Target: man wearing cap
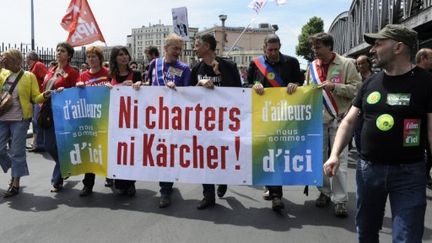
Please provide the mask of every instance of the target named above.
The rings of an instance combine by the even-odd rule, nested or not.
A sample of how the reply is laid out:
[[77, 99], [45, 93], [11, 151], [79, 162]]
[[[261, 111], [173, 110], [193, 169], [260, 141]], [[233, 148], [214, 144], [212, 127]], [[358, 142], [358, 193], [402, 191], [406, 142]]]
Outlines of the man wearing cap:
[[421, 242], [424, 229], [424, 219], [426, 204], [426, 184], [424, 154], [425, 138], [432, 141], [432, 75], [420, 68], [412, 65], [411, 58], [416, 49], [417, 43], [417, 33], [411, 29], [398, 25], [388, 25], [377, 33], [364, 34], [365, 41], [373, 46], [370, 51], [373, 57], [373, 63], [383, 70], [364, 82], [356, 97], [350, 110], [342, 122], [337, 132], [331, 155], [324, 165], [324, 172], [329, 176], [334, 176], [340, 164], [340, 154], [349, 141], [356, 122], [360, 114], [363, 118], [363, 126], [361, 132], [361, 144], [360, 159], [357, 165], [356, 179], [357, 185], [357, 209], [356, 224], [359, 242], [379, 242], [379, 231], [382, 226], [384, 213], [387, 197], [389, 197], [392, 215], [393, 242]]
[[[323, 144], [323, 162], [327, 159], [332, 146], [335, 134], [338, 127], [343, 116], [351, 105], [352, 99], [354, 98], [361, 81], [361, 78], [352, 61], [339, 55], [333, 51], [333, 47], [334, 41], [332, 35], [325, 33], [317, 33], [309, 38], [316, 59], [310, 65], [307, 71], [306, 80], [307, 84], [314, 83], [323, 89], [324, 105]], [[315, 202], [316, 207], [325, 207], [329, 205], [331, 200], [334, 204], [334, 212], [337, 217], [346, 217], [348, 214], [346, 204], [348, 200], [347, 183], [348, 148], [345, 148], [341, 156], [341, 165], [338, 170], [335, 177], [331, 178], [324, 176], [323, 185], [319, 187], [320, 195]]]

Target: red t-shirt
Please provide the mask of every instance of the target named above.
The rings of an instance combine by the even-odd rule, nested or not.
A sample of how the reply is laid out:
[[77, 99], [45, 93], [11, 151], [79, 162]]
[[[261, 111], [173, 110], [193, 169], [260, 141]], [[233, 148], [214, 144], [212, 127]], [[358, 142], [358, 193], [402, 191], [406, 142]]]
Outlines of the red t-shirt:
[[84, 82], [85, 86], [98, 86], [106, 84], [111, 82], [108, 71], [106, 68], [102, 67], [97, 73], [91, 73], [90, 70], [84, 71], [86, 72], [81, 73], [79, 81]]
[[39, 61], [37, 61], [32, 67], [30, 71], [31, 72], [36, 76], [38, 83], [40, 92], [43, 92], [43, 84], [45, 76], [46, 75], [48, 70], [44, 64]]
[[50, 89], [56, 89], [60, 87], [68, 88], [75, 87], [75, 85], [78, 80], [79, 76], [79, 71], [67, 64], [63, 69], [63, 70], [62, 74], [57, 75], [57, 77], [53, 77], [57, 68], [58, 67], [54, 67], [48, 70], [48, 72], [46, 76], [43, 85], [45, 91], [46, 89], [49, 81], [53, 78], [55, 78], [55, 82], [52, 88]]

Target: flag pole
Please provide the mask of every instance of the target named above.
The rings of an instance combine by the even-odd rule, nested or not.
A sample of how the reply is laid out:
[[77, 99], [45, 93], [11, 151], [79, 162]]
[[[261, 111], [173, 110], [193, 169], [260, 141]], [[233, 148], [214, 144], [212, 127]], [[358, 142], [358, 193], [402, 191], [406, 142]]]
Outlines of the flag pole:
[[248, 25], [245, 27], [238, 37], [229, 50], [226, 55], [226, 56], [230, 56], [229, 55], [235, 46], [241, 38], [246, 31], [255, 20], [257, 18], [252, 18]]

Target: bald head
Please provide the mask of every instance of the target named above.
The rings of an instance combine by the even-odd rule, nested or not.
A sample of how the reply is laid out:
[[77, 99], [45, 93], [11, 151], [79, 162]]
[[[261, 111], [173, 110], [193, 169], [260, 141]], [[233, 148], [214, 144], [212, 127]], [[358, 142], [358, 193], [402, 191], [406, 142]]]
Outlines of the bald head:
[[367, 77], [371, 74], [371, 70], [372, 66], [371, 62], [367, 56], [365, 55], [360, 55], [356, 60], [356, 64], [358, 72], [359, 71], [363, 78]]
[[421, 68], [426, 69], [424, 70], [431, 71], [432, 69], [432, 49], [428, 48], [423, 48], [419, 50], [416, 55], [416, 65]]

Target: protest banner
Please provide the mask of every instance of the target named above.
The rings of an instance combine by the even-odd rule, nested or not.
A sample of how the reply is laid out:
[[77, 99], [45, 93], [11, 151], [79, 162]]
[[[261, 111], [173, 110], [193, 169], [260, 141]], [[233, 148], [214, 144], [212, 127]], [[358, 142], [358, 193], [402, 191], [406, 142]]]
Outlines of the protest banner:
[[52, 100], [52, 105], [60, 166], [63, 177], [81, 174], [91, 172], [101, 176], [106, 176], [108, 158], [107, 157], [109, 97], [110, 93], [109, 89], [105, 87], [87, 87], [85, 88], [78, 88], [66, 89], [60, 93], [53, 93]]
[[[101, 169], [106, 168], [107, 177], [120, 179], [196, 183], [250, 185], [322, 185], [322, 95], [320, 90], [315, 87], [299, 87], [293, 95], [286, 94], [286, 88], [278, 88], [266, 89], [265, 95], [259, 96], [251, 89], [220, 87], [210, 90], [199, 87], [178, 87], [174, 90], [163, 87], [142, 87], [138, 92], [129, 87], [118, 86], [110, 90], [104, 87], [91, 87], [83, 89], [69, 89], [53, 97], [56, 129], [62, 174], [73, 175], [90, 171], [105, 176]], [[102, 158], [101, 167], [96, 171], [95, 158]]]

